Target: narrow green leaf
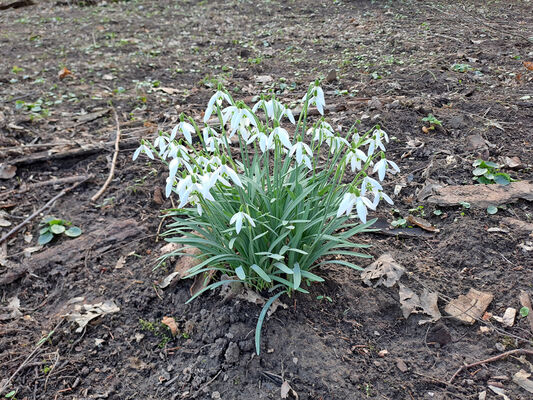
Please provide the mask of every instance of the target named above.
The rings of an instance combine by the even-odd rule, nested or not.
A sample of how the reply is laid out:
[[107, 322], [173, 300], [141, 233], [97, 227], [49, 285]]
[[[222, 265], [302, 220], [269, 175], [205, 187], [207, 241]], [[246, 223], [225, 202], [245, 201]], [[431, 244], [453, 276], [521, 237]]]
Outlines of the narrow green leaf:
[[300, 288], [299, 287], [301, 283], [301, 273], [300, 266], [298, 262], [296, 262], [295, 264], [294, 262], [294, 267], [293, 269], [294, 275], [293, 277], [294, 289]]
[[236, 274], [239, 279], [244, 280], [246, 279], [246, 275], [244, 270], [242, 266], [240, 266], [236, 268], [235, 271]]
[[262, 279], [269, 283], [273, 281], [272, 280], [269, 275], [256, 264], [252, 264], [250, 268], [254, 270]]
[[292, 275], [294, 273], [293, 270], [288, 267], [284, 264], [280, 262], [276, 262], [276, 263], [272, 264], [281, 271], [287, 274], [291, 274]]
[[268, 310], [274, 302], [277, 299], [286, 292], [282, 291], [271, 297], [265, 304], [262, 309], [257, 322], [255, 333], [255, 338], [256, 352], [258, 356], [260, 353], [260, 349], [261, 331], [264, 320]]

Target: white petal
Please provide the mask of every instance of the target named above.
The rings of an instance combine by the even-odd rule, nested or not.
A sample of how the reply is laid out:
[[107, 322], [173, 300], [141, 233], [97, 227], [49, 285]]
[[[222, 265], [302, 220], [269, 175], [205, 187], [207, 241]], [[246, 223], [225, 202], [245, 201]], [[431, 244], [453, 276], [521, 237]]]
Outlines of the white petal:
[[133, 155], [132, 160], [135, 161], [138, 157], [139, 156], [142, 149], [142, 145], [138, 147], [135, 151]]
[[251, 217], [251, 216], [245, 213], [243, 213], [246, 218], [252, 227], [256, 227], [255, 223]]
[[236, 227], [235, 227], [237, 235], [241, 231], [243, 222], [243, 218], [242, 213], [239, 213], [239, 216], [236, 221]]
[[176, 175], [177, 171], [179, 167], [179, 158], [175, 158], [171, 160], [169, 164], [169, 177], [173, 179]]
[[149, 158], [153, 160], [154, 158], [153, 154], [150, 148], [146, 146], [144, 146], [144, 151]]
[[359, 198], [356, 203], [356, 206], [357, 214], [360, 219], [363, 223], [366, 223], [367, 209], [361, 198]]
[[173, 186], [175, 180], [173, 179], [175, 178], [167, 177], [166, 181], [166, 185], [165, 194], [167, 198], [170, 196]]
[[239, 213], [235, 213], [237, 214], [234, 214], [230, 220], [230, 225], [235, 223], [235, 222], [239, 215]]

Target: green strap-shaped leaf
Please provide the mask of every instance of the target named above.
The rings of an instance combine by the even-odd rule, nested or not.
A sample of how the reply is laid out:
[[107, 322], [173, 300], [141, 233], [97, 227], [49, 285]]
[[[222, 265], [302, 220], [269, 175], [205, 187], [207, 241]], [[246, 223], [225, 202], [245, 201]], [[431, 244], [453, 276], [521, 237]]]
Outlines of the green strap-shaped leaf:
[[268, 310], [275, 300], [279, 298], [282, 294], [286, 293], [283, 291], [278, 293], [269, 299], [265, 304], [262, 309], [256, 326], [255, 334], [255, 338], [256, 352], [258, 356], [260, 353], [260, 347], [261, 331], [264, 320]]

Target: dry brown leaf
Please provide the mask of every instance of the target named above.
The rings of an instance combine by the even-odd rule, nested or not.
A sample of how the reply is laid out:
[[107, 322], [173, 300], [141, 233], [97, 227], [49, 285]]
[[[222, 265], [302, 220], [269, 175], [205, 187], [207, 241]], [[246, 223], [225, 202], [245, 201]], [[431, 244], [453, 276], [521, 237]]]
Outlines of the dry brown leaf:
[[531, 374], [521, 369], [513, 376], [513, 382], [514, 382], [521, 387], [531, 393], [533, 393], [533, 381], [529, 379], [528, 379], [531, 375]]
[[281, 391], [280, 396], [281, 394], [281, 399], [288, 399], [290, 395], [297, 399], [299, 398], [298, 394], [294, 391], [288, 382], [289, 381], [283, 381], [282, 385], [281, 386]]
[[200, 260], [196, 256], [201, 254], [200, 250], [196, 248], [189, 248], [182, 249], [182, 252], [187, 254], [180, 257], [176, 263], [174, 269], [175, 272], [179, 272], [181, 277], [187, 276], [187, 271], [200, 263]]
[[401, 307], [403, 314], [406, 319], [413, 313], [423, 313], [432, 317], [431, 319], [418, 321], [420, 325], [429, 322], [434, 322], [440, 319], [441, 315], [437, 305], [438, 297], [437, 293], [429, 292], [426, 288], [419, 297], [413, 290], [400, 283], [399, 286], [399, 292]]
[[533, 71], [533, 62], [529, 61], [524, 61], [523, 64], [525, 68], [531, 71]]
[[[76, 322], [79, 326], [76, 330], [76, 332], [81, 333], [85, 327], [91, 320], [103, 315], [120, 311], [120, 308], [111, 300], [106, 300], [108, 301], [92, 304], [76, 304], [74, 307], [74, 311], [66, 315], [67, 319]], [[74, 303], [78, 301], [83, 301], [83, 298], [75, 298], [69, 301], [70, 303]]]
[[214, 269], [207, 272], [196, 275], [193, 283], [190, 288], [190, 292], [191, 296], [193, 296], [202, 290], [209, 285], [214, 274], [215, 274], [216, 270], [215, 271]]
[[126, 256], [120, 256], [115, 265], [115, 269], [120, 269], [124, 267], [126, 260]]
[[156, 89], [170, 95], [179, 94], [180, 92], [180, 90], [178, 89], [167, 87], [160, 87]]
[[407, 222], [411, 224], [419, 227], [427, 231], [436, 233], [440, 231], [439, 229], [434, 226], [429, 222], [422, 218], [411, 215], [410, 214], [407, 218]]
[[444, 311], [454, 318], [466, 324], [473, 324], [476, 320], [482, 316], [493, 298], [493, 294], [470, 289], [467, 295], [460, 295], [458, 298], [454, 299], [447, 304]]
[[5, 180], [13, 178], [16, 175], [17, 167], [13, 165], [9, 165], [1, 163], [0, 164], [0, 179], [5, 179]]
[[72, 72], [65, 67], [58, 73], [58, 78], [61, 80], [70, 75], [72, 75]]
[[376, 287], [382, 284], [387, 287], [392, 287], [400, 278], [404, 272], [404, 268], [398, 264], [395, 261], [390, 254], [382, 254], [375, 262], [370, 265], [361, 273], [361, 277], [364, 283], [369, 286], [372, 286], [372, 280], [377, 279], [373, 287]]
[[13, 296], [15, 297], [11, 298], [8, 304], [4, 309], [9, 312], [6, 314], [0, 314], [0, 321], [12, 319], [15, 319], [23, 315], [20, 311], [20, 301], [17, 296]]
[[178, 334], [179, 330], [176, 322], [174, 318], [172, 317], [164, 316], [161, 322], [161, 323], [167, 326], [170, 330], [173, 336], [175, 336]]

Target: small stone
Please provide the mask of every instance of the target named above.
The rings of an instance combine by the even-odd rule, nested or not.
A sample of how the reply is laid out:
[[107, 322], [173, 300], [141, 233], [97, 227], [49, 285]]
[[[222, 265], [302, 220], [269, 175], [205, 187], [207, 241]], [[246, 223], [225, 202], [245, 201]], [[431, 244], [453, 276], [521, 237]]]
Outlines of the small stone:
[[497, 342], [495, 346], [497, 350], [501, 352], [505, 351], [505, 347], [502, 343], [498, 342]]
[[383, 358], [384, 357], [388, 354], [388, 350], [384, 349], [378, 352], [378, 356]]
[[295, 365], [297, 365], [299, 360], [298, 359], [297, 357], [293, 357], [293, 359], [292, 360]]
[[402, 372], [404, 372], [408, 371], [408, 368], [405, 362], [401, 359], [397, 359], [396, 363], [396, 367]]
[[325, 79], [326, 82], [329, 83], [333, 82], [333, 81], [337, 80], [337, 74], [335, 69], [333, 69], [329, 71]]
[[490, 332], [490, 328], [487, 326], [481, 326], [479, 329], [481, 334], [486, 334]]
[[219, 392], [217, 391], [213, 391], [211, 395], [211, 399], [216, 400], [220, 400], [221, 398], [221, 396]]
[[229, 364], [237, 363], [239, 359], [240, 353], [237, 343], [233, 342], [231, 342], [228, 346], [228, 347], [225, 353], [225, 358], [226, 362], [231, 363]]

